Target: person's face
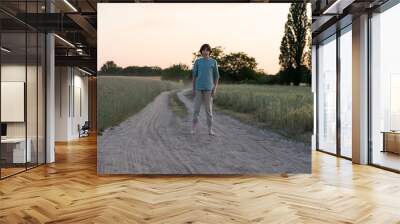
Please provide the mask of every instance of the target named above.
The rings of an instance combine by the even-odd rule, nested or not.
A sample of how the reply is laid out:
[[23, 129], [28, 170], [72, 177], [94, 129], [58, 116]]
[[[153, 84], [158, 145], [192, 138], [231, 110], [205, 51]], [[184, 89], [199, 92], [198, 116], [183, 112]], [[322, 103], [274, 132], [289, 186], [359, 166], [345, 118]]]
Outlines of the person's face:
[[210, 52], [209, 49], [205, 48], [205, 49], [201, 51], [202, 56], [205, 57], [209, 57], [210, 56]]

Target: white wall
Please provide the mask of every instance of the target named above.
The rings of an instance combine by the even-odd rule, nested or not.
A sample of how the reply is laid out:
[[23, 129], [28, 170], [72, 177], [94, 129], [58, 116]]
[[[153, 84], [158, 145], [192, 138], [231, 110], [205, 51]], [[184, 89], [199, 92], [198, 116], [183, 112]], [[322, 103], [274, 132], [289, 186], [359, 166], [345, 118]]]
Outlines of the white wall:
[[[1, 81], [18, 81], [25, 82], [26, 68], [25, 63], [24, 65], [12, 64], [3, 65], [1, 67]], [[25, 122], [7, 122], [7, 136], [10, 137], [25, 137]], [[6, 108], [1, 108], [1, 110], [6, 110]]]
[[[28, 75], [29, 84], [32, 85], [32, 84], [36, 85], [36, 80], [33, 84], [30, 76], [32, 75], [36, 76], [36, 67], [32, 66], [28, 66], [17, 64], [3, 64], [1, 67], [1, 82], [13, 81], [24, 82], [26, 83], [25, 76]], [[7, 122], [7, 137], [25, 137], [25, 130], [26, 122]], [[29, 123], [28, 126], [28, 138], [30, 133], [31, 127], [36, 130], [36, 114], [31, 113], [31, 110], [28, 110], [27, 119]], [[36, 101], [34, 105], [28, 105], [34, 101], [32, 98], [36, 99], [36, 89], [29, 88], [27, 94], [28, 99], [27, 100], [27, 106], [36, 107]], [[5, 110], [8, 108], [1, 108], [1, 110]], [[34, 124], [31, 122], [34, 121]], [[26, 75], [26, 71], [28, 72]]]
[[[88, 119], [88, 77], [86, 76], [76, 68], [68, 67], [56, 67], [56, 75], [55, 108], [56, 131], [55, 138], [56, 141], [67, 141], [79, 138], [78, 128], [78, 124], [83, 125]], [[81, 112], [80, 114], [79, 105], [81, 105]], [[78, 103], [80, 99], [82, 103]]]
[[[35, 163], [37, 158], [39, 163], [44, 163], [45, 155], [44, 157], [45, 141], [44, 137], [45, 133], [45, 114], [44, 109], [45, 104], [44, 74], [41, 66], [20, 64], [14, 63], [12, 64], [2, 64], [1, 69], [2, 82], [24, 82], [26, 85], [26, 98], [22, 103], [22, 107], [18, 108], [8, 108], [3, 105], [1, 109], [3, 113], [19, 113], [26, 114], [26, 120], [23, 118], [21, 122], [7, 122], [7, 137], [11, 138], [15, 137], [19, 138], [27, 136], [30, 144], [32, 160]], [[2, 98], [8, 98], [3, 88], [2, 93], [6, 95], [2, 95]], [[24, 90], [20, 90], [19, 94], [24, 94]], [[19, 111], [11, 111], [13, 110], [21, 110]], [[26, 107], [25, 105], [25, 101], [26, 100]]]
[[72, 94], [71, 99], [74, 99], [74, 102], [71, 102], [71, 107], [73, 104], [73, 108], [71, 108], [71, 126], [72, 128], [70, 134], [73, 138], [79, 138], [78, 128], [78, 124], [83, 125], [85, 121], [88, 121], [88, 76], [82, 76], [83, 73], [75, 69], [74, 72], [74, 78], [73, 87], [74, 92]]
[[69, 68], [65, 67], [56, 67], [55, 70], [55, 141], [68, 141], [68, 134], [69, 130], [68, 119], [69, 115], [68, 111], [69, 105], [68, 101], [69, 99], [68, 92], [69, 92], [68, 88], [70, 83]]

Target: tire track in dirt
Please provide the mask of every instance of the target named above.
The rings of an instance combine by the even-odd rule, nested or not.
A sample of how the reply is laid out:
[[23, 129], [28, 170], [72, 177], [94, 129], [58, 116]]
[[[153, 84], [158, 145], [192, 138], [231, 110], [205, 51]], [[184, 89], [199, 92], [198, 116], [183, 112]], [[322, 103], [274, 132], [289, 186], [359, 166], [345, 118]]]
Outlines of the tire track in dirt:
[[180, 90], [177, 97], [184, 103], [189, 113], [187, 117], [181, 118], [175, 115], [171, 110], [168, 103], [169, 92], [163, 92], [142, 110], [121, 123], [115, 127], [107, 129], [103, 132], [102, 136], [98, 136], [98, 172], [106, 174], [233, 174], [287, 173], [302, 173], [311, 172], [311, 149], [310, 145], [300, 142], [293, 141], [271, 131], [263, 130], [243, 123], [226, 115], [214, 111], [214, 130], [218, 136], [209, 136], [207, 132], [204, 109], [200, 112], [198, 132], [194, 135], [190, 135], [193, 102], [184, 95], [185, 90]]

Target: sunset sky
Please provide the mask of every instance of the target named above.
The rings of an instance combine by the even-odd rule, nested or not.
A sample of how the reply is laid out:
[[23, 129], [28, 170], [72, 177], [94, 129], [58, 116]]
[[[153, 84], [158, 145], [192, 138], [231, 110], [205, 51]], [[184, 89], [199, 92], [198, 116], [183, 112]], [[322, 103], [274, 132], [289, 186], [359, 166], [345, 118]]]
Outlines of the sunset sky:
[[98, 3], [98, 70], [105, 61], [111, 60], [123, 67], [131, 65], [143, 66], [147, 65], [165, 68], [175, 63], [185, 63], [191, 68], [192, 52], [198, 51], [202, 43], [208, 43], [212, 46], [223, 46], [226, 53], [241, 51], [246, 53], [250, 56], [255, 57], [259, 68], [270, 74], [275, 74], [279, 69], [278, 57], [280, 44], [290, 4], [276, 3], [211, 3], [207, 4], [201, 3], [167, 3]]

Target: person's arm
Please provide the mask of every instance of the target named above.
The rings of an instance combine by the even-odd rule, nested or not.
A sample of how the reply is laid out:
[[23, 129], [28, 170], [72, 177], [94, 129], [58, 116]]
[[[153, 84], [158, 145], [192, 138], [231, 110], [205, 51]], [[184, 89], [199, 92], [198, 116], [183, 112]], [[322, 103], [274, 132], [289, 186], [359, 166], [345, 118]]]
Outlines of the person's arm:
[[195, 91], [195, 85], [197, 74], [198, 76], [197, 72], [198, 68], [197, 70], [197, 60], [195, 60], [195, 61], [192, 68], [192, 94], [194, 97]]
[[215, 67], [214, 65], [213, 75], [214, 87], [212, 91], [212, 96], [214, 97], [215, 94], [218, 86], [219, 80], [220, 74], [219, 76], [219, 71], [217, 61], [215, 61]]

